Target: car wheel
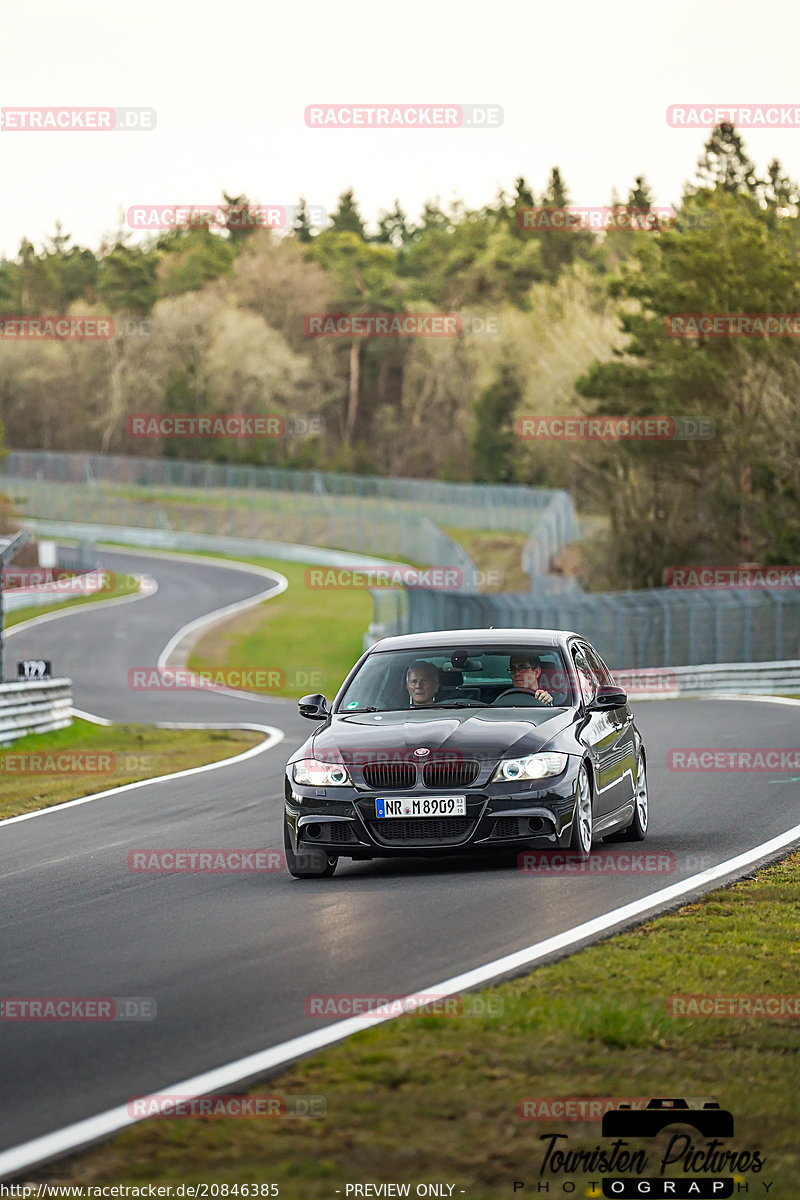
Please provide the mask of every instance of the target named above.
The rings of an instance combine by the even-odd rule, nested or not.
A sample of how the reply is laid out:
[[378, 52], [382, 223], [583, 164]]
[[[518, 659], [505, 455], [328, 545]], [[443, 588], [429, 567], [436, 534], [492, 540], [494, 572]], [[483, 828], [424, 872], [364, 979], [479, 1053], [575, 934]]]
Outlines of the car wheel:
[[329, 855], [322, 849], [303, 850], [297, 855], [292, 847], [288, 821], [284, 815], [284, 844], [287, 870], [294, 878], [325, 878], [330, 877], [334, 874], [338, 861], [338, 856]]
[[645, 759], [640, 751], [637, 761], [637, 774], [635, 792], [635, 806], [633, 818], [623, 830], [611, 835], [603, 840], [613, 842], [642, 841], [646, 839], [649, 819], [649, 801]]
[[575, 809], [570, 844], [570, 850], [582, 859], [587, 859], [591, 852], [593, 832], [592, 790], [586, 765], [582, 765], [579, 771], [576, 787]]

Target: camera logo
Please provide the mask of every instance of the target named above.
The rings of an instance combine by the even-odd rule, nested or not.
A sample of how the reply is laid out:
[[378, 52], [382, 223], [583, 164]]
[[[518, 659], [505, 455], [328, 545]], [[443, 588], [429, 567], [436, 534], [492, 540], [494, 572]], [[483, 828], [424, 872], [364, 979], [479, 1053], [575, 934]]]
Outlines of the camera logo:
[[686, 1100], [679, 1098], [672, 1099], [652, 1098], [644, 1109], [632, 1109], [630, 1105], [624, 1103], [603, 1115], [602, 1126], [602, 1136], [645, 1137], [653, 1138], [669, 1125], [678, 1123], [693, 1126], [704, 1138], [729, 1138], [734, 1136], [734, 1119], [731, 1113], [712, 1102], [704, 1104], [702, 1108], [690, 1108]]

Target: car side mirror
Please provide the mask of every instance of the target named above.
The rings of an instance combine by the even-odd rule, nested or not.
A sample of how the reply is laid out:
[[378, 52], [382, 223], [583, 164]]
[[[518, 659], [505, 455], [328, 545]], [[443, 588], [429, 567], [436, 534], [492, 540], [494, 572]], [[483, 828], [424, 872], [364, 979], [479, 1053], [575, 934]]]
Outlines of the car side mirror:
[[314, 720], [326, 720], [330, 714], [326, 698], [320, 694], [313, 694], [301, 698], [298, 702], [298, 711], [301, 716]]
[[600, 685], [592, 701], [587, 706], [588, 711], [605, 711], [618, 708], [627, 704], [627, 692], [616, 686]]

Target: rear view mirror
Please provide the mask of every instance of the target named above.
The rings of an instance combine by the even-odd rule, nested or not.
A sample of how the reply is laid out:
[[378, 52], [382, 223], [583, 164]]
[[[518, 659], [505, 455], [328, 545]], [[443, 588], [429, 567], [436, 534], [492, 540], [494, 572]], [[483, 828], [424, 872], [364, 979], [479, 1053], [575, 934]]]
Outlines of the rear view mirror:
[[301, 698], [298, 702], [298, 711], [300, 715], [309, 719], [318, 720], [326, 720], [329, 715], [329, 711], [326, 698], [320, 694], [313, 694]]

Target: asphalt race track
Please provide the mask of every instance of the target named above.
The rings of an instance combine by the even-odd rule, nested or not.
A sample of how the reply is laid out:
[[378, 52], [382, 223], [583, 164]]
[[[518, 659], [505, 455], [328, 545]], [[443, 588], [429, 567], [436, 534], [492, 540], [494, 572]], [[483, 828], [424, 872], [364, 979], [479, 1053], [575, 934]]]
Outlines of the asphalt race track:
[[[676, 855], [676, 870], [670, 875], [522, 875], [508, 859], [341, 863], [333, 880], [295, 881], [287, 874], [139, 874], [128, 871], [127, 853], [142, 848], [282, 848], [282, 777], [286, 756], [311, 730], [292, 702], [207, 692], [136, 693], [126, 685], [129, 667], [153, 665], [176, 630], [198, 616], [265, 590], [270, 582], [254, 574], [187, 561], [103, 552], [103, 563], [115, 571], [145, 571], [158, 580], [158, 592], [123, 606], [86, 607], [11, 637], [6, 659], [52, 658], [55, 673], [72, 677], [77, 708], [114, 720], [258, 723], [284, 731], [282, 743], [229, 767], [151, 785], [0, 827], [0, 894], [2, 898], [2, 996], [10, 997], [65, 996], [154, 997], [158, 1019], [144, 1022], [1, 1022], [0, 1151], [325, 1025], [305, 1014], [305, 996], [318, 993], [403, 995], [515, 952], [761, 844], [798, 824], [800, 781], [787, 773], [675, 773], [666, 767], [670, 747], [797, 747], [798, 708], [767, 703], [716, 700], [640, 703], [634, 708], [648, 748], [652, 816], [646, 850]], [[313, 662], [314, 630], [309, 630], [309, 660]]]

